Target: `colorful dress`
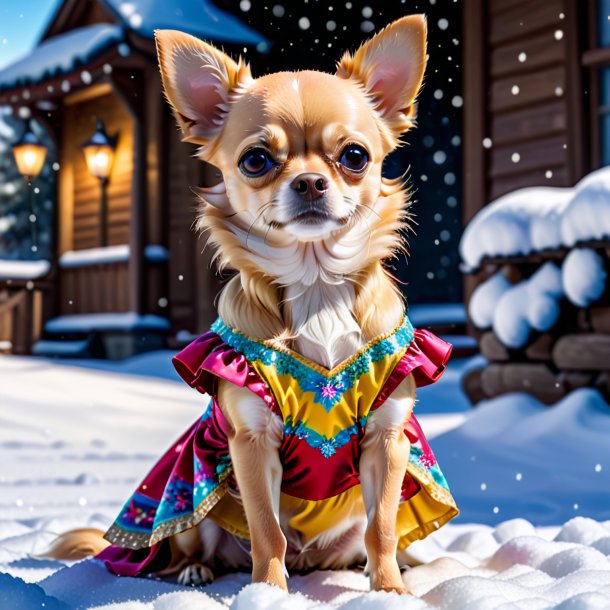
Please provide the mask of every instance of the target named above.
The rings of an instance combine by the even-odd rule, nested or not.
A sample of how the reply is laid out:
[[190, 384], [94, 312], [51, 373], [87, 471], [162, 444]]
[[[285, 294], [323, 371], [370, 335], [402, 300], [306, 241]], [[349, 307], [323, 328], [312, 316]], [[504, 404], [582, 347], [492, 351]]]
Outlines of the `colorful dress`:
[[[360, 449], [367, 421], [407, 375], [413, 374], [418, 387], [437, 381], [444, 370], [452, 347], [426, 330], [414, 330], [407, 316], [391, 331], [367, 343], [349, 359], [330, 370], [290, 350], [273, 347], [271, 342], [252, 340], [216, 319], [209, 332], [196, 339], [172, 359], [179, 374], [189, 385], [212, 397], [201, 418], [193, 424], [157, 463], [125, 505], [104, 538], [114, 544], [99, 555], [113, 572], [129, 575], [159, 571], [169, 562], [167, 538], [208, 518], [243, 540], [250, 536], [241, 504], [228, 491], [236, 488], [228, 447], [229, 426], [216, 400], [218, 378], [255, 392], [285, 423], [280, 455], [283, 471], [280, 501], [282, 514], [289, 514], [289, 526], [301, 535], [303, 545], [362, 507], [358, 468]], [[414, 414], [404, 430], [412, 445], [405, 474], [397, 520], [398, 547], [402, 550], [415, 540], [423, 538], [459, 513], [448, 486]]]

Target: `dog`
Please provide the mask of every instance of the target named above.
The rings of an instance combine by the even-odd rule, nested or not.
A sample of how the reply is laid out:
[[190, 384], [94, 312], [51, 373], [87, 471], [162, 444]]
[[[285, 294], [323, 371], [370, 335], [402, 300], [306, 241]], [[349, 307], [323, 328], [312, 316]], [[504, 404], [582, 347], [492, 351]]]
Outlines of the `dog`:
[[[219, 320], [186, 355], [174, 360], [179, 372], [192, 385], [215, 396], [204, 430], [220, 430], [229, 452], [213, 472], [191, 480], [193, 490], [204, 481], [207, 496], [178, 517], [165, 520], [146, 541], [146, 547], [165, 543], [166, 562], [151, 561], [149, 568], [159, 575], [177, 574], [181, 584], [205, 584], [221, 569], [252, 569], [252, 582], [263, 582], [287, 589], [286, 570], [339, 569], [366, 563], [372, 589], [407, 593], [399, 568], [400, 550], [457, 514], [452, 497], [429, 474], [437, 466], [412, 413], [423, 358], [412, 342], [420, 335], [422, 351], [432, 339], [410, 329], [402, 295], [382, 262], [404, 248], [401, 232], [408, 219], [408, 196], [401, 181], [382, 177], [382, 160], [400, 144], [400, 136], [414, 125], [416, 101], [426, 66], [426, 21], [424, 15], [411, 15], [393, 22], [352, 53], [345, 52], [334, 75], [316, 71], [281, 72], [253, 78], [248, 65], [185, 33], [162, 30], [155, 35], [164, 90], [186, 142], [198, 144], [198, 158], [217, 169], [222, 179], [197, 191], [202, 205], [197, 224], [215, 249], [218, 266], [238, 271], [219, 293]], [[108, 531], [115, 550], [142, 549], [137, 519]], [[428, 382], [442, 373], [451, 347], [437, 339]], [[334, 436], [309, 427], [309, 415], [324, 427], [325, 417], [346, 417], [347, 424]], [[145, 483], [125, 510], [148, 518]], [[247, 366], [247, 374], [237, 383], [209, 359], [223, 359], [225, 369]], [[131, 574], [107, 548], [99, 556], [115, 572]], [[152, 511], [157, 519], [175, 493], [167, 487]], [[179, 452], [198, 435], [198, 427], [171, 451]], [[296, 458], [314, 455], [311, 468]], [[198, 366], [187, 359], [198, 349]], [[214, 373], [214, 384], [197, 384]]]

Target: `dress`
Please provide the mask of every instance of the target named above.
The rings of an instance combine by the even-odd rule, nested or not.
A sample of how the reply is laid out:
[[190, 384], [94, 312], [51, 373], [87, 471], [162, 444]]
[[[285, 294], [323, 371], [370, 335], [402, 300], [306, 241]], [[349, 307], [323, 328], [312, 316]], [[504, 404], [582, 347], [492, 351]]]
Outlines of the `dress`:
[[[235, 535], [247, 540], [249, 534], [242, 507], [228, 491], [236, 488], [227, 442], [228, 425], [216, 400], [218, 378], [252, 390], [284, 421], [284, 434], [279, 456], [282, 464], [281, 509], [291, 515], [288, 525], [300, 535], [304, 544], [349, 515], [355, 504], [362, 503], [358, 471], [359, 454], [367, 420], [408, 374], [413, 373], [418, 388], [436, 381], [445, 369], [452, 347], [426, 330], [414, 330], [407, 316], [393, 330], [367, 343], [349, 359], [330, 370], [290, 350], [279, 349], [268, 342], [250, 339], [217, 319], [210, 331], [196, 339], [172, 359], [178, 373], [189, 385], [212, 397], [203, 414], [161, 458], [124, 506], [105, 538], [113, 544], [98, 556], [114, 573], [130, 575], [159, 571], [169, 562], [167, 538], [208, 518]], [[397, 520], [398, 548], [403, 549], [416, 539], [420, 540], [458, 514], [452, 495], [414, 414], [404, 430], [412, 445], [404, 480]]]

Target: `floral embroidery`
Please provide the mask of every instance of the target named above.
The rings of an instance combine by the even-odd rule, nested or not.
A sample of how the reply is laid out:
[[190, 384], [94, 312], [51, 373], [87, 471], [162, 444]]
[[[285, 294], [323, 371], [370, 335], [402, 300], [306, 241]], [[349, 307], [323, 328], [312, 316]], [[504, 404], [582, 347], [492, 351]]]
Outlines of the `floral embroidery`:
[[137, 492], [126, 502], [117, 521], [122, 527], [128, 531], [150, 531], [154, 522], [157, 510], [157, 502]]
[[324, 398], [328, 398], [333, 399], [336, 394], [337, 390], [330, 382], [326, 384], [328, 385], [322, 387], [322, 395]]
[[416, 466], [430, 475], [436, 483], [447, 490], [449, 490], [447, 482], [434, 457], [429, 454], [425, 454], [419, 447], [412, 445], [411, 448], [409, 460]]
[[274, 349], [261, 342], [252, 340], [225, 325], [219, 317], [211, 326], [211, 330], [219, 335], [231, 347], [242, 354], [251, 362], [258, 361], [267, 366], [275, 365], [278, 375], [289, 375], [297, 380], [303, 392], [312, 392], [316, 403], [320, 404], [328, 411], [339, 402], [346, 391], [353, 387], [359, 377], [368, 372], [372, 364], [407, 347], [413, 340], [413, 328], [407, 316], [405, 316], [403, 323], [389, 335], [372, 344], [362, 353], [333, 376], [328, 376], [306, 364], [291, 354]]
[[196, 456], [194, 458], [194, 470], [193, 503], [195, 507], [199, 506], [212, 492], [218, 488], [220, 481], [231, 467], [231, 463], [230, 456], [227, 454], [220, 457], [215, 469], [207, 471]]
[[193, 486], [189, 483], [181, 476], [175, 476], [170, 479], [165, 488], [164, 493], [158, 508], [155, 524], [173, 518], [177, 515], [193, 511]]

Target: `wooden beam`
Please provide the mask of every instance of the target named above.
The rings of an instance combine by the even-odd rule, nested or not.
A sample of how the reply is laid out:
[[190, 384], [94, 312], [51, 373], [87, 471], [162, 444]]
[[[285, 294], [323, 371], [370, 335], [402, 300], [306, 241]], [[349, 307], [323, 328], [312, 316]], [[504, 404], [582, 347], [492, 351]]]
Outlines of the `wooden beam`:
[[485, 27], [485, 0], [464, 0], [463, 19], [463, 60], [464, 72], [463, 76], [464, 86], [464, 184], [463, 221], [465, 225], [486, 204], [486, 175], [485, 150], [481, 144], [486, 135], [486, 87], [485, 58], [486, 54]]
[[144, 241], [147, 234], [147, 218], [146, 211], [147, 189], [147, 126], [146, 115], [147, 111], [145, 102], [147, 90], [145, 82], [145, 73], [141, 70], [114, 70], [111, 76], [116, 91], [128, 109], [132, 117], [134, 134], [132, 196], [130, 231], [130, 246], [131, 254], [129, 266], [129, 272], [130, 310], [139, 313], [145, 313], [146, 277], [144, 251]]
[[[487, 3], [483, 0], [463, 0], [463, 33], [462, 37], [463, 47], [462, 64], [464, 68], [463, 76], [464, 104], [463, 112], [464, 170], [462, 209], [462, 220], [464, 227], [486, 203], [486, 193], [487, 172], [485, 154], [482, 142], [486, 135], [487, 97], [485, 20]], [[472, 277], [464, 276], [464, 299], [467, 304], [476, 284]]]
[[566, 112], [569, 119], [567, 123], [568, 145], [568, 165], [570, 182], [574, 184], [585, 174], [589, 166], [589, 147], [585, 145], [584, 133], [586, 124], [585, 117], [585, 102], [583, 92], [583, 84], [581, 61], [582, 50], [584, 46], [582, 33], [583, 15], [580, 6], [580, 0], [565, 0], [566, 44], [567, 61], [566, 66], [566, 79], [569, 84], [566, 90]]

